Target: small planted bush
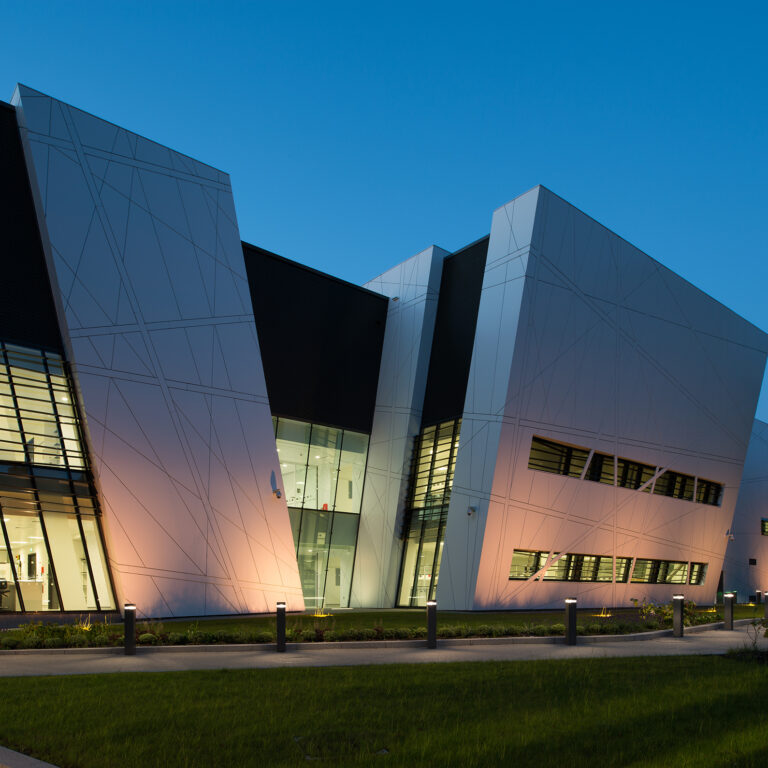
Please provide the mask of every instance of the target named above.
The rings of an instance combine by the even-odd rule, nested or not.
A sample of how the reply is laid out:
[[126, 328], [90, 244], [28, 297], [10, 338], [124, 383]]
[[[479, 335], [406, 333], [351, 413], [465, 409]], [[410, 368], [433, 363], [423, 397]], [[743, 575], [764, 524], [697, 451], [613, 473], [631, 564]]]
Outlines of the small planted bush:
[[0, 638], [0, 648], [10, 650], [18, 648], [20, 642], [19, 638], [13, 635], [8, 635]]

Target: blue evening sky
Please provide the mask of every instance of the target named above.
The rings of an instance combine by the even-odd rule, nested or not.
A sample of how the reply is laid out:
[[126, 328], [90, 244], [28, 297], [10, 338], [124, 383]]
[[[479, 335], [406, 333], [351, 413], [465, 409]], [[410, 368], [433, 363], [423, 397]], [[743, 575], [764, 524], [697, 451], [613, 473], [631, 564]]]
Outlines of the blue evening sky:
[[[0, 62], [7, 101], [17, 80], [231, 173], [242, 239], [354, 282], [362, 282], [433, 243], [452, 251], [489, 232], [492, 210], [540, 182], [756, 324], [768, 331], [768, 263], [765, 233], [768, 169], [768, 8], [764, 2], [496, 2], [279, 2], [112, 2], [4, 2]], [[764, 396], [759, 415], [768, 419], [768, 399]]]

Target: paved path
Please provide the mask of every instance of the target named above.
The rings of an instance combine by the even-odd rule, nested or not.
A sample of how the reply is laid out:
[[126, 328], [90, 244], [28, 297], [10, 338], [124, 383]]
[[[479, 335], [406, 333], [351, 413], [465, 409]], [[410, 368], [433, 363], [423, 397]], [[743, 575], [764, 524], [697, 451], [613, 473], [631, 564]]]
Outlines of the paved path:
[[[0, 652], [0, 676], [59, 675], [122, 672], [160, 672], [190, 670], [365, 665], [374, 664], [453, 662], [498, 660], [505, 661], [548, 659], [721, 654], [730, 649], [751, 645], [747, 626], [741, 625], [731, 632], [717, 629], [691, 633], [680, 639], [666, 636], [634, 641], [597, 638], [572, 646], [542, 638], [536, 643], [504, 638], [494, 641], [443, 641], [435, 651], [413, 643], [377, 642], [346, 644], [342, 647], [309, 643], [289, 645], [287, 653], [276, 653], [273, 646], [207, 646], [198, 648], [139, 648], [136, 657], [125, 656], [120, 649], [76, 649], [65, 651], [44, 651]], [[758, 647], [768, 650], [768, 640], [760, 638]]]

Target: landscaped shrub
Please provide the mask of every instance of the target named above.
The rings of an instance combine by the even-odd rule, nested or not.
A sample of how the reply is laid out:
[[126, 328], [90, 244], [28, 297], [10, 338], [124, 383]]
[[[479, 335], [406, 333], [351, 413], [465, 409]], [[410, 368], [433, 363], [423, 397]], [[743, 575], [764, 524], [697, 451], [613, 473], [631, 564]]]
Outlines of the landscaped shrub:
[[138, 642], [143, 645], [157, 645], [159, 641], [158, 637], [154, 634], [149, 632], [145, 632], [138, 635]]
[[551, 635], [565, 635], [565, 624], [552, 624], [549, 628]]
[[188, 640], [188, 635], [185, 633], [171, 632], [168, 636], [168, 640], [169, 644], [174, 645], [183, 645], [187, 644]]
[[66, 640], [62, 637], [47, 637], [43, 642], [43, 647], [49, 649], [61, 648], [66, 647]]
[[0, 648], [10, 650], [18, 648], [20, 642], [19, 638], [13, 635], [7, 635], [0, 638]]
[[20, 638], [19, 646], [18, 647], [22, 649], [27, 649], [42, 648], [44, 640], [41, 638], [32, 634], [28, 634]]

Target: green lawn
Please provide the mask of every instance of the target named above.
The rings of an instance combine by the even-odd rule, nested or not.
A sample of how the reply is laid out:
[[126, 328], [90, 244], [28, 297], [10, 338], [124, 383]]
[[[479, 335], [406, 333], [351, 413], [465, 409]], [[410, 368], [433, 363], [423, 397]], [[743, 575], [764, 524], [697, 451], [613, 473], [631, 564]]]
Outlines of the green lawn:
[[332, 766], [556, 766], [714, 766], [765, 766], [768, 762], [768, 728], [764, 727], [768, 666], [716, 656], [531, 662], [401, 665], [396, 666], [193, 672], [3, 679], [0, 701], [0, 742], [66, 768], [180, 768], [302, 766], [312, 757]]

